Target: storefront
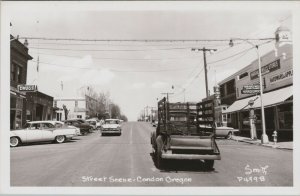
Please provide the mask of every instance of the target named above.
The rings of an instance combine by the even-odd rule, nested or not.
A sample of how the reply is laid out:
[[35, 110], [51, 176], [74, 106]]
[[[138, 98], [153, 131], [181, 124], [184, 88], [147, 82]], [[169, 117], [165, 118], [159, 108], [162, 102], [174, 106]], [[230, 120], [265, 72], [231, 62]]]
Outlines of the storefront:
[[21, 128], [24, 123], [26, 122], [25, 112], [26, 105], [24, 104], [26, 99], [26, 94], [18, 91], [15, 89], [11, 89], [10, 94], [10, 129], [16, 129]]
[[[261, 73], [263, 85], [263, 96], [262, 96], [265, 114], [265, 118], [266, 132], [272, 142], [272, 135], [275, 130], [278, 132], [278, 140], [291, 140], [293, 137], [293, 46], [290, 40], [287, 41], [278, 39], [275, 45], [275, 50], [269, 52], [261, 57]], [[240, 130], [242, 134], [250, 136], [249, 111], [250, 106], [248, 101], [253, 100], [254, 104], [253, 106], [256, 118], [255, 124], [258, 135], [260, 138], [262, 132], [261, 111], [261, 105], [259, 83], [258, 60], [254, 60], [251, 64], [219, 83], [221, 87], [229, 84], [229, 80], [234, 80], [235, 92], [235, 97], [230, 102], [227, 109], [223, 112], [227, 115], [228, 126], [236, 128]], [[226, 93], [221, 94], [222, 105], [226, 99]], [[280, 35], [282, 29], [280, 29], [275, 33]], [[284, 29], [285, 33], [288, 30]]]
[[29, 121], [49, 120], [52, 120], [53, 118], [53, 97], [50, 96], [45, 94], [38, 91], [34, 92], [27, 92], [26, 95], [27, 100], [26, 101], [26, 120]]

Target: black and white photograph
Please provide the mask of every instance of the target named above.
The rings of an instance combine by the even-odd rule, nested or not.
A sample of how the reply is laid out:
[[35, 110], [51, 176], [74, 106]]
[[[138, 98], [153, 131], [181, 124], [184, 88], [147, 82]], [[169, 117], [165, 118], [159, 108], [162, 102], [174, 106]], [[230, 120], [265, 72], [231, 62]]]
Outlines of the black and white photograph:
[[297, 117], [299, 74], [299, 53], [299, 1], [195, 1], [191, 2], [173, 1], [140, 2], [136, 1], [66, 1], [1, 1], [1, 55], [0, 144], [1, 194], [59, 194], [178, 195], [299, 195], [299, 154], [296, 142], [299, 137]]

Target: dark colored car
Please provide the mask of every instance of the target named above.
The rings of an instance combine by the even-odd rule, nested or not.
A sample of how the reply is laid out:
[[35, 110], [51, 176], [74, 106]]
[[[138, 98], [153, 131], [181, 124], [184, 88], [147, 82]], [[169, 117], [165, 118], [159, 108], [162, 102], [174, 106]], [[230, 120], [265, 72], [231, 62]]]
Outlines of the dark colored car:
[[93, 128], [89, 123], [82, 119], [71, 119], [69, 120], [65, 120], [64, 123], [68, 125], [74, 126], [80, 129], [80, 132], [83, 136], [84, 135], [90, 132]]

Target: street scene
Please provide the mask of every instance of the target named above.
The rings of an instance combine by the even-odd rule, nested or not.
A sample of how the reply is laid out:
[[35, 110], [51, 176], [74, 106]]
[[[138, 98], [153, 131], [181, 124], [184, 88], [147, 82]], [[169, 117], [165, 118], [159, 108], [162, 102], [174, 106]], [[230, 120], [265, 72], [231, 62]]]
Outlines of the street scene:
[[[174, 161], [170, 163], [170, 167], [160, 170], [155, 165], [152, 156], [151, 145], [149, 141], [149, 133], [155, 129], [149, 123], [141, 122], [130, 122], [122, 124], [123, 132], [121, 136], [106, 136], [102, 138], [98, 131], [78, 138], [62, 144], [52, 144], [47, 143], [28, 145], [11, 149], [11, 186], [77, 186], [81, 187], [128, 186], [246, 186], [293, 186], [292, 150], [276, 149], [225, 139], [216, 139], [221, 152], [222, 159], [215, 162], [214, 170], [207, 171], [201, 161]], [[280, 162], [284, 156], [284, 162]]]
[[[295, 187], [294, 158], [293, 68], [293, 10], [280, 9], [280, 2], [273, 4], [279, 9], [258, 10], [256, 4], [251, 4], [245, 11], [235, 8], [215, 10], [213, 3], [202, 7], [200, 2], [185, 11], [175, 7], [171, 9], [159, 9], [155, 7], [126, 7], [123, 3], [107, 8], [101, 7], [101, 2], [80, 2], [81, 6], [49, 2], [11, 4], [7, 2], [4, 8], [7, 12], [10, 42], [9, 70], [10, 108], [9, 126], [10, 181], [10, 187], [202, 187]], [[286, 6], [294, 6], [289, 1]], [[239, 7], [243, 6], [243, 2], [239, 2]], [[24, 14], [25, 10], [33, 10]]]

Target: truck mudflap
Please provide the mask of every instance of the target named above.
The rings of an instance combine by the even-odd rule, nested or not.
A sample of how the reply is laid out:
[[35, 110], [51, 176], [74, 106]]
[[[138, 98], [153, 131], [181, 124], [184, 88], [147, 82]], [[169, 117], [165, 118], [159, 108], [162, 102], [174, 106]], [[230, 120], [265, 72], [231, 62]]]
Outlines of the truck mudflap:
[[164, 159], [174, 159], [191, 160], [221, 160], [221, 158], [220, 154], [212, 155], [207, 155], [191, 154], [173, 154], [163, 153], [161, 157]]

